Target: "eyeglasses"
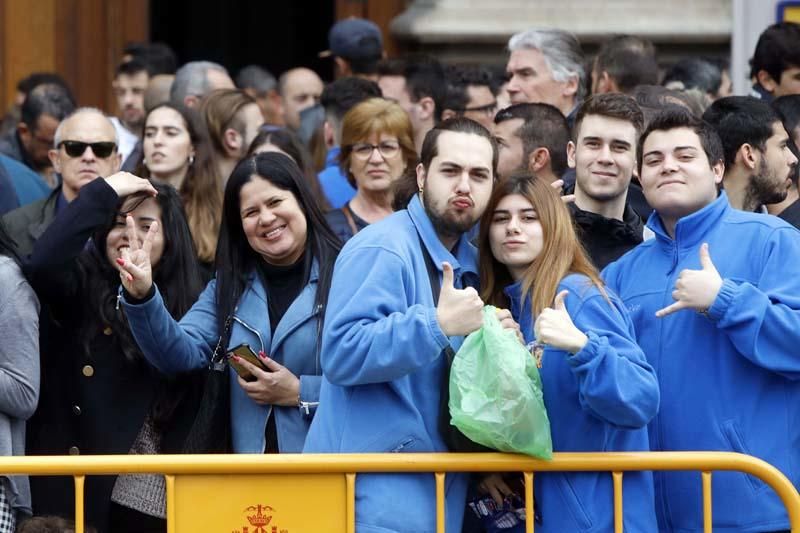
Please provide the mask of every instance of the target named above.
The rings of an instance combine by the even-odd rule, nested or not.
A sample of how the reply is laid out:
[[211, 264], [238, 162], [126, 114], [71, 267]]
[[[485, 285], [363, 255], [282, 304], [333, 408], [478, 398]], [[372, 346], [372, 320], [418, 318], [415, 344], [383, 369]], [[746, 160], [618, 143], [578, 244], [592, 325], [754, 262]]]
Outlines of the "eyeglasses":
[[495, 101], [488, 104], [481, 106], [471, 107], [467, 107], [460, 110], [460, 111], [465, 112], [472, 112], [483, 113], [487, 115], [491, 115], [496, 111], [497, 107], [497, 102]]
[[81, 157], [85, 152], [87, 147], [91, 147], [93, 154], [99, 158], [104, 159], [110, 156], [116, 148], [116, 144], [113, 142], [101, 142], [89, 143], [78, 141], [65, 140], [58, 143], [58, 148], [63, 146], [68, 156], [74, 158]]
[[366, 143], [358, 143], [352, 145], [352, 152], [355, 157], [362, 160], [366, 160], [370, 158], [374, 150], [377, 149], [382, 157], [385, 159], [391, 158], [398, 154], [400, 147], [398, 141], [384, 141], [377, 145]]

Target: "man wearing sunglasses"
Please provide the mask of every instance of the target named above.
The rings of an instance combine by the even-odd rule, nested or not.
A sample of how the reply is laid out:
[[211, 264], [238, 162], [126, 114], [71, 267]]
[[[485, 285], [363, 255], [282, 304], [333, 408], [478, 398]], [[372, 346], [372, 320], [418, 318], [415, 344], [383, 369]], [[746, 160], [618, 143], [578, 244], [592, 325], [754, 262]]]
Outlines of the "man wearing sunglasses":
[[80, 108], [63, 120], [56, 130], [54, 138], [54, 148], [50, 150], [49, 156], [55, 170], [61, 177], [61, 182], [47, 198], [27, 205], [12, 211], [3, 217], [3, 221], [17, 245], [17, 251], [23, 257], [29, 256], [35, 242], [53, 220], [60, 209], [77, 197], [80, 188], [98, 177], [106, 177], [118, 171], [121, 164], [121, 157], [117, 150], [118, 142], [116, 131], [109, 118], [99, 110], [92, 108]]

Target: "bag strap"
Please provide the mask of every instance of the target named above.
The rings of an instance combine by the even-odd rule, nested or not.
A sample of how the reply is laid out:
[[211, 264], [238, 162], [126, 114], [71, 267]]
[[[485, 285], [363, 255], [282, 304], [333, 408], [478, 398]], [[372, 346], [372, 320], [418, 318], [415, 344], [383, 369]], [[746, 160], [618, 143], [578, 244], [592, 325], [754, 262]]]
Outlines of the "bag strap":
[[359, 230], [356, 225], [354, 220], [353, 215], [348, 205], [349, 204], [344, 204], [341, 209], [346, 219], [347, 224], [351, 230], [353, 235], [357, 234]]
[[227, 343], [232, 321], [232, 315], [226, 319], [222, 333], [218, 339], [216, 346], [212, 354], [210, 364], [210, 368], [215, 371], [220, 371], [224, 370], [226, 361], [225, 362], [224, 351], [222, 348], [223, 343]]

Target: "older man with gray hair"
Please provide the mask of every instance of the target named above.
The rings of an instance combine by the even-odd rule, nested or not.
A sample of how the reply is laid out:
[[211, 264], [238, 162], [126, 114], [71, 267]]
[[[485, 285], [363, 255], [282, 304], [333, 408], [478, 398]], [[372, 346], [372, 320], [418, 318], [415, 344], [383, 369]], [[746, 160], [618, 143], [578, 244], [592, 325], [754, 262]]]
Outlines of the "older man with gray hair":
[[225, 67], [213, 62], [205, 61], [194, 61], [185, 64], [177, 70], [170, 92], [170, 99], [173, 104], [180, 105], [190, 108], [198, 108], [202, 98], [213, 90], [222, 89], [234, 89], [234, 85]]
[[99, 177], [106, 177], [120, 170], [121, 157], [118, 151], [119, 140], [114, 126], [108, 117], [97, 108], [78, 108], [59, 123], [54, 136], [54, 146], [48, 154], [56, 171], [61, 177], [61, 182], [48, 197], [9, 212], [3, 218], [8, 233], [15, 241], [18, 253], [24, 257], [31, 253], [35, 242], [52, 222], [59, 210], [76, 198], [81, 187]]
[[556, 29], [530, 29], [513, 35], [509, 40], [508, 47], [510, 54], [506, 69], [509, 78], [508, 91], [512, 103], [544, 103], [556, 106], [566, 117], [571, 127], [576, 110], [586, 93], [586, 73], [584, 65], [584, 57], [578, 39], [571, 33]]

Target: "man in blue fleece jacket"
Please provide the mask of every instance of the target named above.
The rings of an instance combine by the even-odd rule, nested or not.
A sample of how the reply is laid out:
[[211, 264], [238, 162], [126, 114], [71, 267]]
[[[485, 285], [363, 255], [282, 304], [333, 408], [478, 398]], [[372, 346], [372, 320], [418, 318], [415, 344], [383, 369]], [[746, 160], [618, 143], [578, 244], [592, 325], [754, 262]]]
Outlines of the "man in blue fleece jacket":
[[[478, 221], [490, 198], [497, 161], [497, 147], [486, 128], [468, 119], [458, 118], [443, 122], [426, 134], [417, 171], [418, 192], [406, 208], [361, 231], [345, 245], [337, 260], [326, 313], [321, 360], [323, 372], [320, 403], [305, 443], [304, 453], [447, 452], [438, 426], [441, 385], [447, 362], [441, 355], [448, 343], [456, 351], [466, 335], [482, 327], [482, 302], [475, 288], [477, 284], [477, 254], [464, 233]], [[436, 531], [434, 474], [361, 474], [356, 480], [356, 530], [360, 533], [413, 532], [426, 533]], [[446, 475], [446, 523], [448, 532], [461, 532], [467, 485], [466, 474]], [[435, 304], [431, 279], [442, 285]]]
[[[800, 360], [800, 232], [778, 218], [732, 209], [725, 193], [716, 191], [724, 173], [723, 150], [719, 137], [709, 124], [680, 111], [666, 111], [653, 120], [639, 142], [639, 170], [644, 193], [655, 212], [647, 223], [656, 235], [607, 267], [603, 274], [609, 286], [621, 297], [630, 311], [641, 347], [658, 374], [662, 397], [660, 412], [650, 426], [651, 449], [664, 451], [711, 450], [738, 452], [757, 456], [776, 466], [797, 485], [800, 480]], [[787, 514], [777, 495], [760, 480], [743, 474], [718, 472], [712, 478], [714, 532], [769, 532], [789, 529]], [[702, 490], [698, 472], [662, 472], [655, 475], [657, 517], [661, 531], [686, 533], [703, 531]]]

